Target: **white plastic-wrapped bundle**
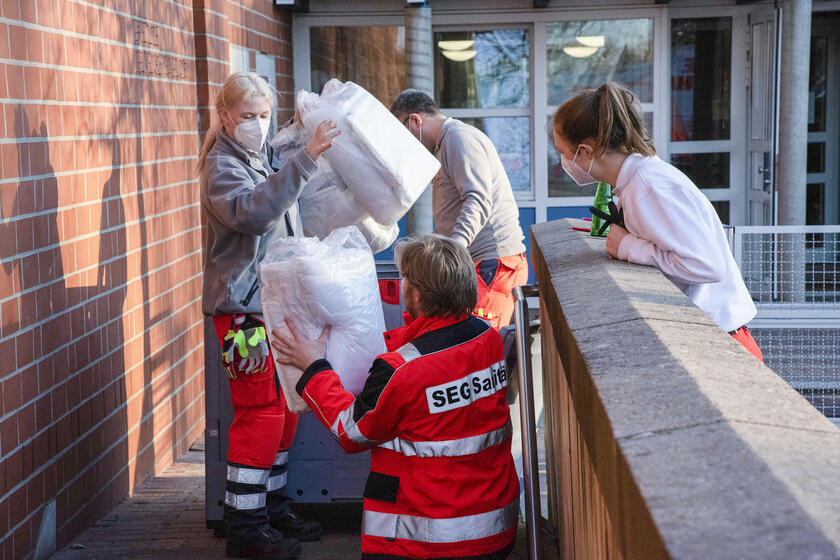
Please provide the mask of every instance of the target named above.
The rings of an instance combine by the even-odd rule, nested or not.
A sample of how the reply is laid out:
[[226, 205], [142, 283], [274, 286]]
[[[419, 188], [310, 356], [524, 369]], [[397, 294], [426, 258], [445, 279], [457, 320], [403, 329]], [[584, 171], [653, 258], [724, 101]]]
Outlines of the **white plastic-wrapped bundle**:
[[298, 109], [308, 134], [313, 134], [319, 123], [328, 119], [334, 121], [341, 132], [324, 156], [352, 191], [356, 199], [378, 223], [390, 226], [396, 223], [417, 200], [439, 169], [439, 162], [376, 98], [356, 84], [333, 79], [326, 83], [320, 95], [303, 91], [297, 94]]
[[[269, 334], [275, 329], [284, 330], [287, 316], [297, 325], [303, 336], [312, 339], [318, 338], [326, 325], [331, 327], [327, 342], [326, 356], [341, 379], [343, 386], [356, 396], [361, 391], [375, 357], [385, 351], [383, 336], [385, 326], [373, 256], [358, 228], [351, 226], [335, 230], [322, 241], [312, 237], [292, 237], [279, 239], [270, 246], [259, 268], [263, 314]], [[296, 392], [295, 385], [302, 372], [295, 367], [277, 365], [279, 378], [290, 410], [298, 414], [309, 408]]]
[[[342, 179], [333, 169], [328, 160], [322, 157], [319, 161], [319, 167], [307, 182], [299, 199], [301, 221], [306, 235], [313, 235], [323, 239], [337, 228], [355, 225], [364, 236], [373, 252], [377, 253], [389, 247], [396, 239], [399, 233], [399, 227], [394, 223], [387, 226], [377, 223], [357, 201]], [[295, 123], [279, 132], [271, 142], [281, 158], [289, 158], [306, 144], [306, 132], [301, 123]]]

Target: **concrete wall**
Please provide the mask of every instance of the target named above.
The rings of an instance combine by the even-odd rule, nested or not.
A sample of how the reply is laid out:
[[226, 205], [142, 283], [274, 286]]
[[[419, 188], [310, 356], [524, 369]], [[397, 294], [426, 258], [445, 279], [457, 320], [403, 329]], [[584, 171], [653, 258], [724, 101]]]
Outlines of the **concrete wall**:
[[569, 229], [577, 221], [561, 220], [532, 226], [533, 265], [540, 285], [549, 486], [550, 518], [560, 531], [558, 551], [564, 559], [597, 558], [834, 559], [840, 557], [840, 431], [773, 372], [761, 364], [695, 306], [656, 269], [612, 260], [604, 253], [604, 241]]
[[45, 511], [55, 511], [54, 530], [59, 548], [130, 493], [136, 485], [168, 466], [204, 429], [203, 331], [201, 311], [202, 231], [195, 166], [201, 129], [207, 126], [210, 100], [226, 74], [230, 43], [244, 46], [252, 58], [259, 51], [275, 57], [278, 87], [286, 93], [285, 117], [292, 108], [290, 14], [267, 0], [101, 0], [1, 0], [0, 9], [0, 319], [0, 559], [32, 558]]

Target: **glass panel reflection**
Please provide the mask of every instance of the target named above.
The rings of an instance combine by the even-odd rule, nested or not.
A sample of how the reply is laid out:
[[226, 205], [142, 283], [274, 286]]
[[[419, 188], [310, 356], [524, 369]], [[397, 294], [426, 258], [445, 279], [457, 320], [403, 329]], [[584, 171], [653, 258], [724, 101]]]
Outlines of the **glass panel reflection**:
[[807, 173], [823, 173], [825, 170], [825, 142], [809, 142], [807, 146]]
[[811, 39], [809, 83], [809, 99], [808, 132], [820, 132], [826, 130], [826, 92], [828, 51], [827, 46], [827, 36], [816, 36]]
[[405, 41], [404, 28], [396, 26], [359, 26], [357, 27], [313, 27], [310, 31], [310, 47], [311, 87], [313, 92], [320, 92], [327, 81], [334, 78], [344, 81], [353, 81], [366, 89], [387, 107], [405, 87]]
[[643, 102], [653, 102], [653, 24], [651, 19], [628, 19], [624, 20], [579, 21], [551, 23], [547, 25], [547, 65], [548, 105], [561, 105], [575, 93], [585, 88], [596, 88], [609, 79], [630, 88]]
[[710, 201], [713, 207], [716, 211], [722, 224], [730, 224], [730, 205], [729, 201]]
[[681, 171], [700, 188], [730, 188], [730, 153], [724, 152], [722, 153], [682, 154], [671, 154], [671, 163]]
[[514, 191], [529, 191], [531, 182], [530, 163], [530, 119], [526, 117], [488, 117], [486, 118], [464, 118], [460, 120], [477, 128], [486, 134], [494, 144], [507, 174]]
[[809, 183], [806, 188], [806, 225], [823, 225], [825, 222], [825, 183]]
[[672, 20], [671, 37], [671, 141], [678, 141], [730, 139], [731, 41], [731, 18], [678, 19]]
[[522, 29], [501, 29], [492, 31], [442, 32], [434, 33], [436, 102], [443, 108], [478, 108], [527, 107], [529, 103], [529, 33]]

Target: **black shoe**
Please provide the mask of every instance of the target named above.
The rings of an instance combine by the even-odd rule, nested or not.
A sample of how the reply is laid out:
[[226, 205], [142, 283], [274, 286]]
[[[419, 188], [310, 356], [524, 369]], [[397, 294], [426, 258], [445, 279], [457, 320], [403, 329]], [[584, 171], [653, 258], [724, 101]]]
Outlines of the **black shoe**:
[[272, 527], [267, 527], [254, 536], [228, 535], [227, 539], [226, 556], [233, 558], [245, 558], [263, 560], [283, 560], [299, 558], [302, 553], [301, 545], [295, 538], [285, 538], [281, 532]]
[[269, 522], [271, 526], [281, 531], [285, 535], [292, 537], [300, 541], [307, 542], [320, 540], [322, 535], [322, 525], [317, 521], [306, 521], [299, 517], [287, 506], [282, 512], [269, 515]]

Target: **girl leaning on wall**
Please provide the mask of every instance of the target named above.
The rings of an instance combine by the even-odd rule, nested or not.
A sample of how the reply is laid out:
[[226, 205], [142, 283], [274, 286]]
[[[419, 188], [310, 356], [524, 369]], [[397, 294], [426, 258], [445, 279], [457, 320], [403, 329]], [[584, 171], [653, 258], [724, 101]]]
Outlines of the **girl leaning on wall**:
[[322, 529], [317, 522], [300, 520], [289, 508], [285, 490], [287, 453], [295, 432], [298, 417], [289, 411], [275, 379], [274, 362], [265, 334], [256, 267], [274, 238], [301, 234], [295, 205], [304, 185], [317, 168], [317, 160], [339, 133], [332, 121], [321, 122], [312, 141], [286, 161], [275, 162], [266, 140], [273, 108], [277, 102], [277, 93], [256, 73], [235, 73], [227, 78], [216, 98], [215, 122], [208, 132], [199, 154], [201, 201], [208, 224], [202, 307], [204, 314], [212, 316], [229, 381], [234, 418], [229, 430], [228, 462], [224, 514], [228, 556], [239, 558], [296, 558], [302, 553], [298, 540], [318, 540]]
[[618, 207], [623, 211], [624, 225], [612, 224], [606, 239], [606, 252], [613, 258], [657, 267], [699, 307], [757, 358], [762, 359], [761, 351], [746, 325], [756, 314], [756, 309], [733, 257], [720, 219], [709, 201], [686, 175], [658, 157], [645, 129], [637, 107], [639, 102], [632, 92], [609, 81], [596, 90], [582, 91], [563, 104], [554, 115], [553, 136], [564, 170], [579, 186], [603, 181], [613, 186], [613, 192], [619, 199]]

